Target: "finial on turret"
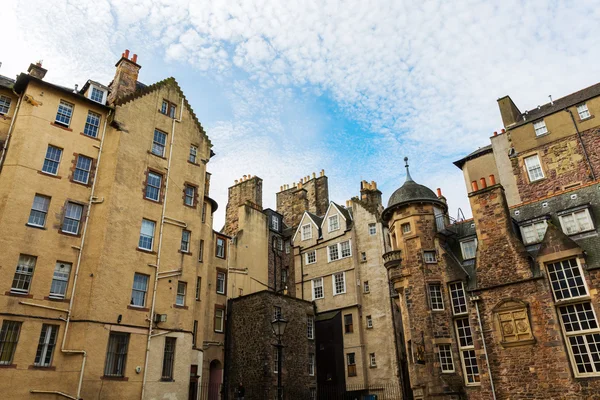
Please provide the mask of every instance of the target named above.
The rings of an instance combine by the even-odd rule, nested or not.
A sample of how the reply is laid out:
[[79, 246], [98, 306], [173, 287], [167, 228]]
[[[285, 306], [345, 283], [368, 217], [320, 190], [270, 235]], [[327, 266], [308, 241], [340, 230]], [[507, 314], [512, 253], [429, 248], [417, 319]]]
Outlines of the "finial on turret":
[[408, 157], [404, 157], [406, 172], [406, 182], [410, 181], [414, 181], [413, 180], [410, 174], [409, 170]]

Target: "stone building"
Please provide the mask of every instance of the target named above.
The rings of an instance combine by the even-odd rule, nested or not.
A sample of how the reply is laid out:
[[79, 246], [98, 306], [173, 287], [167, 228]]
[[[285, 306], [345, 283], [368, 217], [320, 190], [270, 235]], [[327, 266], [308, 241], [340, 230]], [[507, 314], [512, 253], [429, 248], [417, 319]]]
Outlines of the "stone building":
[[491, 138], [491, 145], [479, 149], [455, 163], [464, 172], [473, 216], [472, 220], [456, 222], [448, 216], [446, 201], [442, 195], [414, 182], [407, 171], [407, 180], [391, 197], [382, 215], [390, 234], [390, 246], [384, 257], [391, 281], [398, 292], [409, 364], [410, 385], [415, 399], [448, 398], [488, 399], [492, 398], [565, 399], [594, 398], [600, 391], [600, 330], [597, 317], [600, 261], [600, 243], [595, 222], [600, 209], [600, 183], [596, 175], [600, 168], [598, 133], [600, 129], [592, 117], [600, 110], [600, 86], [596, 85], [522, 113], [508, 96], [498, 100], [505, 129]]
[[[127, 50], [117, 64], [114, 81], [107, 85], [90, 80], [80, 89], [63, 87], [44, 80], [46, 71], [39, 63], [30, 65], [29, 74], [21, 74], [14, 80], [0, 76], [0, 230], [0, 372], [0, 389], [7, 398], [161, 399], [167, 397], [175, 399], [195, 398], [204, 369], [219, 380], [223, 363], [223, 335], [226, 302], [219, 279], [226, 279], [227, 239], [212, 230], [212, 215], [218, 205], [209, 197], [209, 178], [205, 167], [213, 153], [208, 138], [175, 79], [169, 78], [148, 86], [137, 81], [141, 65]], [[224, 268], [225, 277], [218, 277], [216, 268]]]
[[[396, 398], [401, 395], [401, 355], [397, 345], [401, 333], [394, 324], [396, 309], [392, 302], [387, 274], [380, 257], [385, 251], [385, 231], [381, 221], [381, 193], [374, 182], [361, 182], [361, 196], [352, 199], [345, 207], [329, 201], [326, 177], [323, 172], [320, 178], [301, 180], [295, 191], [301, 195], [291, 197], [285, 187], [283, 194], [286, 198], [303, 199], [300, 208], [295, 204], [282, 202], [278, 192], [278, 207], [283, 207], [281, 214], [297, 222], [293, 237], [296, 293], [296, 297], [314, 302], [316, 310], [317, 379], [320, 393], [324, 395], [327, 390], [337, 393], [351, 392], [355, 395], [377, 394], [381, 398]], [[321, 187], [322, 196], [307, 196], [306, 186]], [[320, 210], [319, 216], [309, 210]], [[386, 386], [387, 394], [382, 391]]]
[[[285, 400], [301, 400], [316, 399], [315, 353], [314, 308], [311, 302], [278, 293], [271, 290], [266, 290], [229, 300], [225, 379], [228, 399], [236, 399], [235, 393], [240, 383], [244, 384], [247, 400], [277, 399], [277, 378], [280, 373]], [[282, 340], [282, 371], [278, 367], [277, 341], [270, 322], [280, 316], [288, 321]]]

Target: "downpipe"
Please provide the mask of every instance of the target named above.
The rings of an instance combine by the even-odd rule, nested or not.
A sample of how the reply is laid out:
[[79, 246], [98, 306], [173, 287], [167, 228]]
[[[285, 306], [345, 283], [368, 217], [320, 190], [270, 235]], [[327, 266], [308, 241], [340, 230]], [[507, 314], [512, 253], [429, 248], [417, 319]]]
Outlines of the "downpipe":
[[493, 400], [496, 400], [495, 386], [494, 385], [491, 368], [490, 367], [487, 349], [482, 325], [478, 303], [481, 299], [478, 296], [470, 298], [475, 304], [477, 316], [478, 324], [480, 331], [484, 353], [490, 381], [490, 385], [492, 390], [492, 394]]

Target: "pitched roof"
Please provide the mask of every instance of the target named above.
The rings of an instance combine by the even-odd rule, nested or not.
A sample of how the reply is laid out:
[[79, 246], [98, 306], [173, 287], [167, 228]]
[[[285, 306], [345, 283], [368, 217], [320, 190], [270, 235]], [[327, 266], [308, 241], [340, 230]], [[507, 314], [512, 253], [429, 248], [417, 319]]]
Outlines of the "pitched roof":
[[140, 82], [136, 81], [136, 90], [131, 94], [118, 98], [113, 105], [119, 106], [142, 97], [166, 85], [173, 85], [179, 94], [183, 99], [185, 105], [197, 126], [198, 126], [199, 130], [206, 138], [210, 148], [212, 144], [188, 101], [179, 85], [174, 77], [170, 77], [150, 85], [146, 85]]
[[2, 75], [0, 75], [0, 87], [3, 87], [11, 90], [15, 82], [15, 80]]
[[306, 212], [306, 213], [313, 221], [318, 227], [321, 227], [322, 221], [323, 223], [323, 218], [309, 212]]
[[457, 166], [458, 168], [462, 169], [462, 166], [468, 161], [479, 157], [485, 154], [492, 153], [493, 151], [492, 146], [490, 143], [489, 145], [483, 146], [472, 152], [466, 156], [458, 160], [453, 162], [453, 164]]
[[524, 118], [525, 113], [521, 114], [517, 123], [507, 128], [508, 129], [513, 129], [517, 127], [528, 123], [554, 113], [583, 102], [594, 97], [600, 96], [600, 82], [593, 85], [553, 101], [552, 103], [547, 103], [531, 110], [527, 110], [526, 118]]

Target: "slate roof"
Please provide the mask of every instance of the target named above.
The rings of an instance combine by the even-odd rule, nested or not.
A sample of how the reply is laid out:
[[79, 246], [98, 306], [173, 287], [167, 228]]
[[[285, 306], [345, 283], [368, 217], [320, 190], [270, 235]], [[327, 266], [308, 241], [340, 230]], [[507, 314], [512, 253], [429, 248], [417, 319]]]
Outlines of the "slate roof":
[[517, 123], [507, 128], [508, 129], [513, 129], [517, 127], [536, 120], [569, 107], [576, 105], [594, 97], [600, 96], [600, 83], [598, 83], [553, 101], [553, 103], [547, 103], [531, 110], [528, 110], [526, 119], [523, 118], [524, 113], [522, 113]]
[[396, 205], [413, 201], [424, 200], [432, 200], [439, 201], [437, 195], [430, 189], [411, 180], [407, 180], [403, 185], [392, 194], [388, 202], [388, 208]]
[[306, 212], [308, 215], [314, 222], [320, 228], [323, 221], [323, 218], [321, 217], [316, 216], [316, 215], [309, 212]]
[[489, 145], [481, 147], [464, 157], [463, 158], [453, 162], [453, 164], [457, 166], [458, 168], [462, 169], [462, 167], [466, 162], [467, 161], [477, 158], [485, 154], [492, 153], [493, 151], [492, 146], [490, 143]]
[[0, 87], [5, 87], [3, 88], [11, 89], [13, 86], [15, 82], [15, 80], [2, 75], [0, 75]]

